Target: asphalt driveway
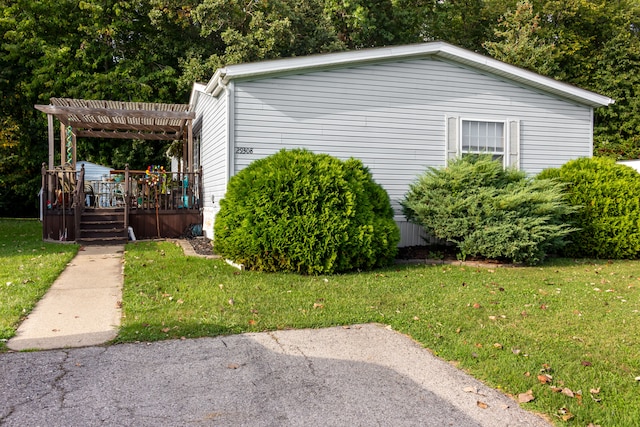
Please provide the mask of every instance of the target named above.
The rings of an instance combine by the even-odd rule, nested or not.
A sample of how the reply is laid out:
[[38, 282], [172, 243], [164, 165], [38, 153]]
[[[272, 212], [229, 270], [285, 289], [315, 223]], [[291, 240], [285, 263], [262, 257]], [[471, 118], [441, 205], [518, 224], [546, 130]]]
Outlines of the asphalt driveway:
[[380, 325], [358, 325], [315, 330], [294, 330], [199, 339], [115, 345], [35, 352], [0, 353], [0, 426], [179, 426], [192, 425], [236, 426], [519, 426], [549, 426], [544, 420], [520, 408], [517, 403], [434, 356], [409, 338]]

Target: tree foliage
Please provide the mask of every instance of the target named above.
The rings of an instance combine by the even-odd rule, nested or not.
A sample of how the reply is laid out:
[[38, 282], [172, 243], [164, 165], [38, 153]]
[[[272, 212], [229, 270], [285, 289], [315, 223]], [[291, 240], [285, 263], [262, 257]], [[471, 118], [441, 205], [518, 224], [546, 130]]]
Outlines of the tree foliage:
[[592, 257], [608, 259], [633, 258], [640, 258], [640, 198], [640, 174], [629, 166], [617, 164], [610, 158], [584, 158], [572, 160], [559, 168], [545, 170], [538, 175], [538, 179], [556, 179], [566, 184], [569, 202], [578, 209], [570, 219], [572, 223], [578, 230], [572, 237], [572, 241], [564, 250], [564, 255], [578, 257]]
[[505, 12], [500, 22], [494, 29], [495, 40], [485, 42], [484, 46], [491, 55], [506, 62], [607, 95], [616, 101], [614, 105], [597, 109], [595, 113], [594, 142], [595, 153], [621, 159], [640, 157], [640, 139], [637, 134], [640, 127], [640, 104], [638, 90], [640, 83], [640, 4], [633, 0], [610, 2], [602, 0], [525, 0], [518, 3], [515, 9]]
[[[634, 0], [607, 2], [603, 0], [310, 0], [302, 2], [290, 0], [0, 0], [0, 121], [9, 124], [0, 137], [13, 143], [0, 145], [4, 159], [0, 164], [0, 192], [13, 208], [11, 214], [36, 213], [32, 199], [38, 190], [40, 163], [46, 159], [46, 118], [32, 107], [53, 97], [185, 103], [194, 81], [207, 81], [218, 67], [234, 63], [432, 40], [443, 40], [615, 98], [615, 105], [595, 111], [595, 153], [620, 158], [640, 157], [640, 97], [637, 92], [640, 82], [640, 5]], [[165, 144], [115, 140], [79, 140], [79, 157], [117, 167], [127, 163], [137, 167], [164, 162]]]

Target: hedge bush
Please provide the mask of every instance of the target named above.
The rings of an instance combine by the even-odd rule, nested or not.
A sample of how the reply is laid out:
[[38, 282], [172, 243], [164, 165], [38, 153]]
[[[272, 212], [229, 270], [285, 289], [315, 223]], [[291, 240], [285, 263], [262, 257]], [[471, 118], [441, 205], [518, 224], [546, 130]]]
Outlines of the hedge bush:
[[411, 221], [423, 226], [428, 234], [456, 245], [462, 257], [477, 256], [533, 264], [538, 263], [565, 243], [565, 238], [572, 230], [563, 220], [563, 216], [571, 212], [571, 208], [563, 201], [562, 185], [551, 180], [528, 180], [524, 173], [511, 169], [504, 169], [501, 162], [493, 161], [490, 156], [468, 156], [451, 162], [444, 168], [430, 168], [411, 186], [402, 204], [405, 216]]
[[255, 161], [229, 180], [225, 198], [220, 201], [221, 208], [215, 219], [214, 232], [214, 248], [216, 252], [253, 270], [298, 272], [305, 274], [324, 274], [385, 266], [394, 261], [400, 236], [386, 190], [374, 182], [370, 173], [358, 159], [343, 161], [325, 154], [315, 154], [306, 150], [283, 150], [269, 157]]
[[580, 158], [569, 162], [559, 168], [543, 170], [538, 176], [539, 179], [557, 178], [566, 184], [569, 203], [577, 207], [577, 212], [571, 218], [572, 224], [579, 229], [572, 237], [572, 242], [564, 248], [563, 255], [575, 257], [593, 257], [609, 259], [632, 259], [640, 257], [640, 174], [628, 166], [617, 164], [614, 160], [607, 158]]

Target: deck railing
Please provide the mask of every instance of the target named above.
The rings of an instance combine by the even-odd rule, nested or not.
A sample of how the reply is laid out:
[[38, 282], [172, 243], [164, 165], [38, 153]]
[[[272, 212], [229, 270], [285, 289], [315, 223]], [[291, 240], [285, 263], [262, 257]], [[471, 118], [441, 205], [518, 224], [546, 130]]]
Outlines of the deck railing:
[[48, 239], [56, 239], [61, 241], [74, 240], [80, 225], [80, 220], [85, 204], [85, 195], [84, 164], [79, 172], [69, 166], [62, 166], [49, 171], [43, 163], [42, 168], [42, 184], [41, 209], [45, 223], [47, 217], [55, 215], [57, 219], [57, 235], [52, 235], [51, 228], [47, 233], [47, 227], [43, 227], [43, 238]]
[[197, 172], [180, 172], [131, 170], [127, 167], [122, 170], [111, 171], [110, 175], [97, 180], [85, 180], [84, 164], [81, 170], [77, 171], [70, 167], [60, 167], [49, 171], [43, 163], [42, 172], [42, 198], [43, 234], [44, 239], [65, 240], [75, 240], [79, 235], [81, 216], [86, 208], [104, 209], [109, 208], [124, 209], [125, 229], [129, 224], [129, 213], [155, 213], [156, 217], [159, 213], [172, 212], [176, 215], [199, 212], [201, 205], [202, 183], [202, 168]]
[[115, 181], [120, 181], [124, 184], [120, 187], [123, 192], [123, 201], [129, 209], [169, 211], [174, 210], [200, 210], [202, 189], [201, 178], [201, 172], [174, 172], [130, 170], [126, 169], [111, 171], [111, 175]]

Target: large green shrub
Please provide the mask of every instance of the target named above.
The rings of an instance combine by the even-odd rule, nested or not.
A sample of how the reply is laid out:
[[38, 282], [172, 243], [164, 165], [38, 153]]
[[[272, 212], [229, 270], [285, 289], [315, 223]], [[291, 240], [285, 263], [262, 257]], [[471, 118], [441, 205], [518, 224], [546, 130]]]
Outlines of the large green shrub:
[[214, 225], [214, 249], [220, 254], [255, 270], [270, 271], [289, 271], [307, 274], [330, 273], [390, 265], [395, 257], [399, 240], [399, 230], [393, 219], [393, 211], [386, 191], [374, 182], [370, 173], [358, 159], [343, 161], [325, 154], [317, 154], [304, 150], [283, 151], [256, 161], [231, 178]]
[[551, 180], [528, 180], [524, 173], [511, 169], [504, 169], [501, 163], [492, 160], [490, 156], [469, 156], [449, 162], [446, 168], [430, 168], [411, 186], [402, 204], [405, 216], [411, 221], [423, 226], [428, 234], [455, 244], [463, 257], [478, 256], [534, 264], [544, 259], [547, 254], [555, 251], [564, 244], [564, 239], [571, 229], [561, 218], [572, 210], [563, 200], [562, 185]]
[[541, 179], [556, 178], [566, 184], [569, 202], [578, 208], [577, 212], [570, 217], [574, 226], [579, 229], [572, 237], [572, 242], [563, 249], [566, 256], [607, 258], [611, 259], [636, 258], [640, 257], [640, 174], [628, 166], [616, 164], [614, 160], [607, 158], [580, 158], [569, 162], [557, 169], [547, 169], [537, 176]]

